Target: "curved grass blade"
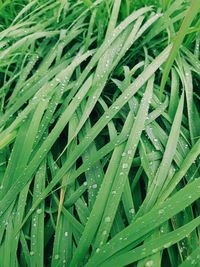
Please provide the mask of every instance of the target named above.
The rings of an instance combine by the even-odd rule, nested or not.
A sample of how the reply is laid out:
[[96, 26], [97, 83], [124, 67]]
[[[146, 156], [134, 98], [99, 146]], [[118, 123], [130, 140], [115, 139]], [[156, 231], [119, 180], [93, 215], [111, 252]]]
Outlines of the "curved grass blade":
[[[42, 200], [54, 187], [59, 181], [63, 175], [73, 165], [75, 161], [83, 152], [90, 144], [98, 134], [107, 124], [118, 112], [118, 109], [116, 109], [116, 106], [120, 108], [126, 104], [131, 98], [145, 83], [155, 72], [163, 63], [166, 59], [170, 51], [171, 47], [172, 46], [168, 46], [144, 71], [126, 90], [116, 101], [104, 114], [95, 126], [92, 127], [90, 132], [89, 139], [85, 138], [82, 143], [77, 146], [77, 150], [72, 153], [66, 164], [63, 164], [63, 166], [45, 190], [41, 196], [41, 199], [37, 201], [32, 208], [33, 208], [27, 215], [27, 219], [32, 212]], [[3, 213], [6, 209], [7, 205], [9, 205], [15, 197], [14, 194], [16, 195], [20, 190], [21, 186], [23, 188], [24, 184], [26, 184], [26, 180], [29, 180], [32, 174], [38, 166], [38, 165], [46, 154], [48, 150], [47, 147], [52, 146], [52, 141], [50, 137], [47, 142], [46, 140], [38, 153], [37, 157], [34, 158], [30, 164], [29, 170], [27, 168], [27, 173], [22, 176], [18, 179], [17, 184], [13, 185], [13, 187], [10, 191], [10, 197], [9, 193], [1, 203], [0, 201], [0, 209]]]
[[97, 266], [101, 264], [110, 257], [130, 245], [134, 248], [134, 243], [139, 239], [144, 238], [146, 234], [151, 232], [154, 228], [155, 229], [164, 222], [185, 208], [190, 205], [199, 198], [200, 194], [200, 177], [196, 181], [192, 182], [175, 194], [170, 198], [163, 202], [155, 206], [152, 210], [136, 220], [118, 234], [111, 240], [97, 253], [95, 253], [86, 266], [88, 267], [96, 265]]
[[192, 0], [191, 3], [190, 7], [186, 15], [179, 31], [173, 43], [173, 46], [166, 64], [163, 74], [160, 87], [160, 97], [162, 97], [165, 85], [167, 81], [168, 75], [170, 71], [172, 65], [179, 50], [180, 46], [183, 41], [185, 36], [187, 33], [189, 27], [196, 15], [198, 14], [199, 10], [199, 5], [197, 1], [196, 0]]
[[[117, 267], [122, 267], [125, 265], [127, 265], [151, 255], [152, 255], [175, 244], [181, 240], [187, 235], [194, 231], [197, 226], [199, 226], [200, 222], [200, 217], [197, 217], [197, 218], [193, 220], [187, 224], [169, 233], [163, 234], [161, 237], [148, 242], [141, 246], [129, 252], [124, 253], [120, 255], [115, 255], [110, 259], [109, 259], [100, 265], [100, 266], [104, 267], [108, 267], [114, 265], [119, 266]], [[150, 264], [154, 265], [156, 263], [152, 260], [147, 259], [145, 263], [145, 266], [149, 266]], [[88, 265], [85, 266], [89, 266], [89, 263]]]

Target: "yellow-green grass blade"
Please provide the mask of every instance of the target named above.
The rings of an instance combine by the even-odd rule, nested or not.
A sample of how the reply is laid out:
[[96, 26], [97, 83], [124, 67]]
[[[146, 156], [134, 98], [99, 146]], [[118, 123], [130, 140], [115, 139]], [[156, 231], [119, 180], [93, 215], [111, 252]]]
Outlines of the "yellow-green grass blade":
[[192, 0], [189, 8], [179, 31], [173, 43], [173, 46], [166, 64], [163, 74], [160, 87], [160, 97], [162, 97], [165, 85], [167, 81], [168, 75], [170, 71], [172, 65], [179, 50], [180, 46], [182, 43], [189, 27], [196, 15], [198, 14], [199, 10], [199, 5], [197, 1], [196, 0]]

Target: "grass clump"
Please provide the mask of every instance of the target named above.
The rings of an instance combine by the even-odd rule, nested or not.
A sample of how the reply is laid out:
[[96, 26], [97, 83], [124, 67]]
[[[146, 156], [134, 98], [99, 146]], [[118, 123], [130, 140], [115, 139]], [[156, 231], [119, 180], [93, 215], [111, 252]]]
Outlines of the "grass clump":
[[198, 266], [200, 254], [199, 249], [199, 202], [200, 190], [199, 167], [200, 141], [199, 93], [198, 89], [200, 69], [199, 54], [200, 37], [199, 32], [199, 7], [196, 1], [124, 1], [119, 0], [73, 1], [17, 1], [1, 1], [0, 72], [0, 257], [0, 266], [112, 266], [135, 266], [140, 267], [157, 266]]

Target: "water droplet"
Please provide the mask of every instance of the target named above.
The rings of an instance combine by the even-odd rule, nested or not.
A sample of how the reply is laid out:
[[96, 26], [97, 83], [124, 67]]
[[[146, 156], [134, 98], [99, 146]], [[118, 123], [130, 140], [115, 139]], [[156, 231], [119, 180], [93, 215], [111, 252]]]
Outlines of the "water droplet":
[[105, 219], [105, 222], [111, 222], [111, 219], [108, 215]]
[[154, 253], [158, 252], [158, 249], [156, 248], [154, 249], [152, 249], [152, 253]]
[[97, 248], [96, 251], [98, 254], [100, 252], [100, 248]]
[[146, 267], [150, 267], [154, 265], [154, 264], [153, 260], [150, 260], [146, 262], [145, 265]]
[[64, 233], [65, 237], [68, 237], [68, 232], [66, 232]]
[[164, 210], [162, 209], [158, 211], [159, 214], [163, 214], [164, 212]]
[[135, 212], [134, 208], [131, 208], [129, 211], [129, 213], [134, 214]]
[[41, 214], [42, 213], [42, 209], [37, 209], [37, 214]]
[[167, 243], [162, 246], [165, 248], [167, 248], [171, 246], [171, 242]]
[[128, 168], [128, 164], [126, 163], [125, 162], [122, 166], [123, 170], [124, 169]]
[[56, 261], [58, 258], [59, 260], [59, 255], [57, 253], [55, 256]]

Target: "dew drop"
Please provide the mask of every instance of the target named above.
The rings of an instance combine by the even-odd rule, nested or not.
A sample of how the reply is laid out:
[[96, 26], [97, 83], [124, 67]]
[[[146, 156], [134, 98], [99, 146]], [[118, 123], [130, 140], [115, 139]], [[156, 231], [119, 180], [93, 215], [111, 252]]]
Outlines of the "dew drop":
[[56, 261], [58, 258], [59, 260], [59, 255], [57, 253], [55, 256]]
[[134, 208], [131, 208], [129, 211], [129, 213], [134, 214], [135, 212]]
[[171, 242], [164, 244], [164, 246], [162, 247], [167, 248], [171, 246]]
[[154, 249], [152, 249], [152, 253], [154, 253], [158, 252], [158, 249], [156, 248]]
[[42, 209], [37, 209], [37, 214], [41, 214], [42, 213]]
[[66, 232], [64, 233], [65, 237], [68, 237], [68, 232]]
[[145, 267], [150, 267], [154, 265], [154, 264], [153, 260], [150, 260], [145, 263]]
[[123, 170], [124, 169], [128, 168], [128, 164], [126, 163], [125, 162], [122, 166]]
[[98, 254], [100, 252], [100, 248], [97, 248], [96, 251]]
[[164, 210], [162, 209], [158, 211], [158, 214], [163, 214], [164, 212]]
[[105, 219], [105, 222], [111, 222], [111, 219], [108, 215]]

